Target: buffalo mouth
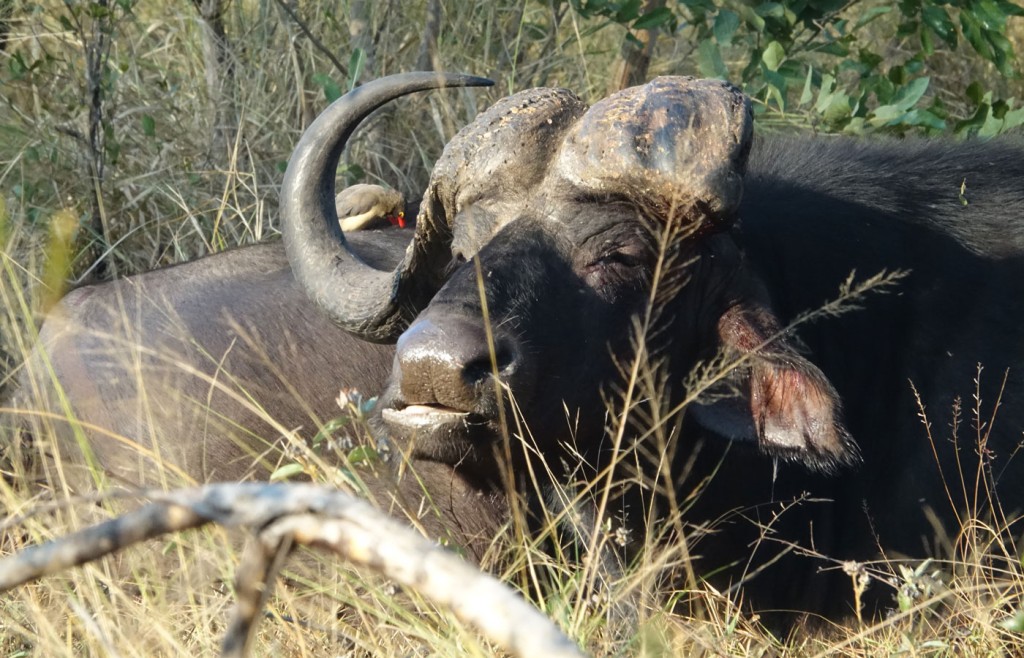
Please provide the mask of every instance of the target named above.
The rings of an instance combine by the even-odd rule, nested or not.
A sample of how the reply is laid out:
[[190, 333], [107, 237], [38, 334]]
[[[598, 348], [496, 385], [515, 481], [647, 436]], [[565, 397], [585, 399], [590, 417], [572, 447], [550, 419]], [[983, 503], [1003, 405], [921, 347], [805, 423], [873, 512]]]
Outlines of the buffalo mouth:
[[453, 464], [478, 462], [491, 456], [496, 438], [500, 436], [497, 421], [475, 412], [470, 412], [435, 403], [427, 404], [407, 404], [400, 403], [387, 406], [381, 410], [381, 420], [388, 433], [409, 447], [410, 457]]
[[464, 425], [469, 423], [473, 414], [443, 405], [435, 404], [411, 404], [400, 408], [390, 408], [382, 410], [382, 418], [388, 425], [414, 431], [426, 430], [433, 431], [451, 425]]

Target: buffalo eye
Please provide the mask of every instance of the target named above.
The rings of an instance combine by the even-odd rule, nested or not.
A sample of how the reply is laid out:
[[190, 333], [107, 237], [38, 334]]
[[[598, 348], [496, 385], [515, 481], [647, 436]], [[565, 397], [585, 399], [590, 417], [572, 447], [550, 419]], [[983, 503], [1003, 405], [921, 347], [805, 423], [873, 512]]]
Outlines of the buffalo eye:
[[614, 250], [599, 257], [596, 262], [602, 266], [606, 267], [635, 268], [643, 265], [643, 260], [641, 254], [624, 250]]
[[648, 260], [646, 250], [638, 245], [624, 245], [604, 250], [582, 269], [582, 277], [587, 285], [601, 293], [613, 295], [622, 288], [630, 289], [634, 288], [645, 279]]

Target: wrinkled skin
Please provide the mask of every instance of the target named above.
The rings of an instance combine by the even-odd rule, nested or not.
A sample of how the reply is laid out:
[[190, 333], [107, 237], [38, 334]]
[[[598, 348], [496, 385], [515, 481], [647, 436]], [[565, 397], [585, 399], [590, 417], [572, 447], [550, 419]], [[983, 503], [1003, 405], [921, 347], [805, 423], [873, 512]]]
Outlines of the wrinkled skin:
[[[879, 542], [891, 557], [924, 557], [934, 552], [933, 512], [955, 533], [955, 518], [912, 396], [912, 381], [930, 411], [946, 482], [972, 482], [978, 466], [970, 431], [961, 430], [960, 472], [947, 438], [953, 396], [970, 401], [977, 362], [987, 366], [981, 381], [985, 421], [999, 393], [1005, 368], [1011, 368], [989, 445], [1002, 503], [1012, 515], [1024, 501], [1020, 460], [1011, 459], [1022, 427], [1022, 355], [1015, 324], [1024, 313], [1024, 260], [1010, 248], [1013, 238], [992, 241], [981, 232], [951, 236], [938, 220], [960, 231], [978, 217], [1003, 221], [1011, 235], [1022, 222], [1005, 213], [1023, 206], [1021, 150], [1015, 146], [889, 145], [815, 144], [800, 141], [762, 144], [754, 150], [737, 231], [682, 242], [674, 249], [686, 283], [660, 310], [665, 326], [654, 335], [652, 351], [667, 361], [672, 407], [682, 399], [681, 381], [698, 359], [709, 359], [718, 349], [753, 349], [801, 311], [814, 309], [834, 298], [851, 270], [865, 276], [886, 269], [912, 270], [890, 295], [869, 295], [863, 310], [799, 328], [809, 362], [798, 356], [796, 344], [777, 341], [752, 359], [752, 372], [734, 378], [745, 398], [691, 408], [673, 466], [680, 495], [716, 469], [717, 473], [685, 518], [693, 526], [727, 517], [718, 534], [697, 541], [698, 571], [733, 563], [745, 566], [759, 534], [750, 519], [772, 524], [777, 542], [792, 542], [835, 559], [874, 559]], [[557, 480], [571, 474], [558, 471], [577, 452], [597, 470], [609, 460], [603, 394], [623, 385], [611, 354], [628, 361], [633, 320], [644, 312], [657, 253], [648, 218], [631, 204], [547, 199], [546, 213], [527, 210], [481, 232], [468, 205], [454, 220], [455, 259], [476, 258], [482, 272], [499, 378], [511, 391], [530, 433]], [[476, 265], [462, 264], [400, 340], [390, 384], [382, 400], [384, 431], [408, 438], [419, 457], [492, 469], [490, 455], [502, 438], [480, 305]], [[744, 595], [757, 608], [812, 610], [836, 616], [850, 612], [848, 575], [816, 573], [830, 563], [795, 557], [780, 561], [748, 584]], [[955, 223], [943, 212], [894, 211], [869, 207], [885, 191], [870, 186], [896, 149], [903, 151], [900, 173], [912, 184], [942, 158], [957, 166], [945, 179], [1011, 182], [1016, 186], [980, 189], [966, 210], [949, 194], [942, 210], [961, 215]], [[793, 149], [812, 149], [863, 172], [858, 190], [826, 178], [807, 183], [820, 161], [799, 161]], [[393, 420], [410, 405], [429, 405], [438, 420], [420, 425]], [[635, 494], [614, 504], [617, 511], [627, 508], [641, 526], [647, 501]], [[775, 557], [786, 545], [768, 542], [758, 547], [750, 568]], [[973, 496], [954, 493], [957, 512], [974, 506]], [[891, 605], [891, 591], [876, 583], [871, 594]], [[908, 188], [902, 199], [930, 199], [928, 191]], [[783, 504], [804, 497], [808, 501], [774, 519]], [[741, 577], [738, 569], [715, 581], [723, 587]], [[441, 408], [470, 412], [445, 422]], [[524, 473], [525, 455], [515, 452], [516, 473]], [[831, 436], [806, 439], [823, 423]], [[977, 502], [983, 511], [989, 503], [983, 491]]]
[[[697, 573], [712, 573], [719, 588], [744, 581], [745, 600], [759, 610], [809, 610], [837, 616], [851, 612], [849, 576], [817, 569], [832, 564], [799, 555], [810, 548], [832, 559], [873, 559], [878, 555], [923, 557], [934, 552], [931, 513], [953, 533], [956, 513], [975, 505], [955, 488], [951, 505], [936, 464], [936, 454], [947, 483], [973, 482], [977, 461], [973, 445], [960, 448], [960, 470], [945, 429], [952, 397], [970, 398], [977, 363], [983, 362], [982, 399], [991, 405], [1010, 367], [986, 462], [1008, 515], [1024, 504], [1019, 460], [1011, 459], [1019, 439], [1022, 347], [1015, 337], [1021, 315], [1024, 149], [1020, 144], [889, 143], [834, 140], [750, 141], [748, 119], [726, 86], [667, 77], [588, 108], [566, 91], [534, 90], [500, 101], [452, 140], [434, 170], [419, 217], [440, 230], [429, 248], [450, 250], [442, 284], [400, 339], [378, 427], [419, 459], [447, 464], [491, 487], [500, 486], [507, 470], [529, 498], [528, 474], [541, 473], [541, 487], [599, 471], [611, 458], [604, 397], [616, 400], [625, 383], [614, 362], [630, 363], [634, 320], [643, 317], [657, 268], [658, 238], [669, 224], [676, 227], [649, 345], [669, 388], [661, 409], [671, 409], [686, 396], [681, 382], [698, 362], [720, 353], [743, 360], [724, 383], [687, 406], [668, 467], [673, 493], [681, 500], [712, 474], [703, 494], [690, 503], [684, 520], [690, 530], [712, 523], [718, 532], [695, 541]], [[887, 295], [869, 294], [862, 309], [779, 333], [787, 322], [835, 297], [851, 270], [863, 279], [885, 268], [911, 270]], [[635, 529], [659, 523], [666, 501], [637, 488], [612, 503]], [[934, 423], [934, 451], [918, 418], [910, 381], [917, 387]], [[637, 445], [644, 478], [658, 478], [656, 445]], [[771, 540], [759, 543], [754, 521], [772, 526]], [[626, 446], [642, 434], [641, 419], [626, 429]], [[509, 390], [528, 431], [513, 421]], [[550, 470], [549, 483], [532, 455], [539, 453]], [[870, 591], [884, 601], [889, 593], [878, 584]], [[957, 196], [966, 179], [967, 205]], [[775, 518], [784, 505], [804, 501]], [[987, 509], [984, 490], [976, 506]], [[798, 549], [774, 562], [792, 544]]]

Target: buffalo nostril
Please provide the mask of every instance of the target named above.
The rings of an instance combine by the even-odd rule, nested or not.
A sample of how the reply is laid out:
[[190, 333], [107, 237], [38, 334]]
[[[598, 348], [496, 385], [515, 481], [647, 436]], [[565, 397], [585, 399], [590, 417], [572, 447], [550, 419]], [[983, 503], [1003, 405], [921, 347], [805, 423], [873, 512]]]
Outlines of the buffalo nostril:
[[463, 371], [464, 380], [471, 385], [484, 381], [496, 374], [501, 379], [514, 373], [518, 361], [514, 348], [505, 340], [495, 346], [493, 355], [490, 350], [465, 364]]
[[401, 380], [401, 392], [406, 403], [420, 405], [439, 405], [463, 411], [475, 411], [488, 399], [494, 396], [493, 386], [488, 386], [496, 370], [499, 378], [509, 377], [517, 371], [518, 353], [512, 340], [504, 336], [493, 336], [491, 341], [481, 321], [472, 317], [454, 316], [419, 320], [404, 333], [397, 345], [396, 361]]

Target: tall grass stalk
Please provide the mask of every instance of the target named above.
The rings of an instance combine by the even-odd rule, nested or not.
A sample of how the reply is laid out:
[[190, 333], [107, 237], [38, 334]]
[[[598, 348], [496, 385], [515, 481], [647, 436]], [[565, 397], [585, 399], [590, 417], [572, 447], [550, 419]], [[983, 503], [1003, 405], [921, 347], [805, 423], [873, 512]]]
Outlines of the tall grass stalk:
[[[0, 401], [7, 399], [37, 336], [37, 326], [64, 286], [97, 278], [101, 256], [119, 275], [142, 271], [277, 236], [277, 196], [284, 165], [304, 126], [349, 79], [339, 66], [355, 52], [345, 4], [235, 0], [223, 17], [233, 48], [234, 83], [219, 90], [229, 98], [210, 98], [200, 19], [190, 2], [137, 2], [108, 27], [105, 56], [89, 61], [88, 30], [74, 31], [68, 7], [95, 4], [15, 0], [0, 60]], [[554, 493], [539, 536], [529, 536], [520, 509], [484, 559], [596, 655], [664, 656], [687, 655], [1012, 655], [1019, 652], [1021, 633], [1008, 622], [1024, 608], [1024, 586], [1012, 515], [990, 493], [995, 475], [982, 468], [946, 482], [951, 504], [969, 503], [958, 534], [936, 539], [945, 558], [925, 565], [886, 561], [863, 565], [878, 586], [892, 587], [895, 613], [886, 618], [775, 637], [743, 608], [740, 590], [715, 591], [690, 564], [704, 531], [686, 525], [686, 509], [701, 492], [703, 482], [669, 469], [685, 407], [743, 363], [725, 355], [699, 367], [683, 382], [669, 380], [655, 350], [662, 301], [683, 284], [672, 246], [687, 236], [670, 221], [662, 227], [658, 265], [648, 304], [634, 326], [632, 355], [621, 360], [621, 386], [607, 392], [607, 418], [617, 458], [591, 481], [571, 481]], [[240, 559], [240, 536], [203, 528], [26, 586], [0, 599], [0, 653], [7, 655], [211, 655], [217, 652], [233, 597], [230, 582]], [[339, 182], [383, 182], [415, 198], [442, 146], [478, 109], [506, 93], [537, 85], [566, 86], [588, 101], [605, 93], [623, 34], [583, 20], [564, 3], [469, 1], [443, 2], [433, 58], [446, 69], [489, 75], [499, 83], [493, 92], [410, 98], [375, 116], [350, 149]], [[415, 595], [322, 558], [310, 558], [287, 572], [289, 582], [275, 591], [255, 644], [259, 655], [490, 655], [490, 648], [471, 631]], [[45, 445], [47, 424], [80, 424], [65, 403], [64, 412], [37, 419], [45, 432], [31, 443], [8, 427], [0, 428], [0, 554], [72, 531], [121, 509], [97, 469], [98, 497], [73, 497], [60, 456], [41, 473], [32, 456]], [[409, 70], [419, 55], [428, 1], [363, 3], [375, 57], [364, 68], [363, 79]], [[619, 524], [608, 499], [619, 484], [646, 486], [666, 497], [672, 512], [640, 542], [642, 559], [613, 573], [594, 558], [613, 548]], [[300, 432], [265, 418], [290, 447], [284, 458], [318, 481], [359, 490], [358, 482], [310, 444], [316, 431]], [[961, 449], [984, 451], [987, 432], [998, 421], [999, 401], [974, 400], [964, 424], [960, 406], [953, 410], [952, 440], [971, 435]], [[900, 273], [847, 281], [833, 303], [797, 318], [796, 325], [851, 308], [866, 296], [895, 282]], [[691, 44], [676, 44], [652, 62], [651, 75], [696, 73]], [[531, 451], [537, 443], [510, 398], [507, 441], [521, 441]], [[237, 109], [237, 124], [221, 150], [210, 150], [221, 107]], [[208, 384], [258, 415], [262, 411], [233, 386], [230, 372]], [[561, 469], [537, 459], [528, 478], [536, 485]], [[566, 528], [578, 527], [582, 551], [563, 550], [559, 539]], [[920, 401], [922, 424], [934, 445], [950, 437], [932, 435], [939, 424]], [[665, 594], [667, 573], [682, 573], [682, 586]], [[668, 405], [667, 389], [687, 391], [679, 405]], [[170, 368], [184, 368], [172, 355], [153, 353]], [[170, 485], [183, 475], [167, 468], [158, 477]], [[595, 500], [593, 516], [580, 519], [575, 511]], [[574, 415], [567, 410], [566, 442], [573, 439]], [[1015, 23], [1010, 38], [1020, 43], [1020, 26]], [[623, 624], [623, 606], [637, 613]], [[769, 526], [755, 550], [765, 550]], [[949, 76], [963, 67], [949, 61]]]

